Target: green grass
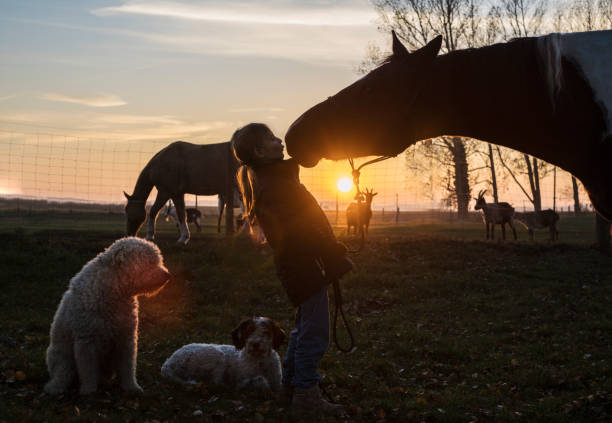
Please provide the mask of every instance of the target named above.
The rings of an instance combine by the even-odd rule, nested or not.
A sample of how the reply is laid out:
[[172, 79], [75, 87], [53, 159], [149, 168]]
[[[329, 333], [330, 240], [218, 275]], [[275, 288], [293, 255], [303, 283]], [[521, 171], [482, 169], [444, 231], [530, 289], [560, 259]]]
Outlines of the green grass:
[[[484, 241], [484, 227], [477, 223], [453, 224], [373, 225], [366, 248], [353, 258], [358, 268], [342, 280], [347, 315], [356, 337], [357, 349], [346, 356], [332, 346], [320, 363], [329, 393], [349, 409], [349, 421], [516, 422], [588, 422], [612, 420], [612, 261], [589, 247], [593, 242], [593, 218], [562, 218], [559, 243], [546, 242], [547, 232], [539, 233], [536, 242], [529, 242], [521, 227], [518, 242]], [[216, 234], [211, 221], [202, 233], [195, 233], [188, 247], [176, 246], [176, 230], [169, 224], [160, 224], [159, 244], [167, 265], [178, 278], [155, 297], [141, 299], [138, 379], [145, 392], [142, 397], [124, 396], [115, 385], [103, 386], [96, 395], [82, 399], [74, 392], [57, 399], [41, 393], [48, 376], [44, 361], [49, 327], [57, 304], [71, 276], [122, 233], [122, 216], [80, 214], [71, 227], [70, 214], [44, 214], [12, 215], [0, 220], [2, 287], [0, 299], [0, 421], [258, 421], [294, 421], [294, 416], [274, 402], [228, 392], [212, 392], [203, 386], [186, 389], [160, 379], [159, 367], [174, 350], [189, 342], [231, 343], [230, 331], [244, 317], [254, 314], [272, 316], [290, 331], [294, 312], [274, 274], [272, 258], [268, 249], [255, 247], [244, 237], [227, 238]], [[337, 228], [340, 238], [355, 247], [357, 243]], [[204, 415], [194, 418], [193, 412], [199, 409]], [[340, 342], [348, 342], [341, 329]]]

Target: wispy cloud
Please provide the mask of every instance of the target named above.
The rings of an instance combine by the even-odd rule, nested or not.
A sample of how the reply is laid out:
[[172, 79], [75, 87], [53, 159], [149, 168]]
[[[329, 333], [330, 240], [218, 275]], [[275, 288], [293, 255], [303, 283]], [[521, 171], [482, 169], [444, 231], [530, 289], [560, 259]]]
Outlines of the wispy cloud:
[[281, 112], [285, 110], [285, 109], [277, 107], [248, 107], [246, 108], [232, 108], [228, 110], [229, 112], [234, 113], [242, 113], [263, 112]]
[[181, 120], [172, 116], [159, 116], [155, 115], [151, 116], [145, 115], [99, 115], [95, 120], [102, 123], [109, 124], [132, 125], [148, 125], [152, 124], [175, 125], [182, 124]]
[[139, 1], [128, 1], [122, 5], [99, 8], [91, 11], [94, 15], [103, 16], [124, 14], [137, 15], [145, 15], [180, 19], [249, 24], [343, 26], [370, 25], [375, 15], [371, 7], [357, 7], [353, 4], [327, 4], [321, 7], [303, 2], [286, 2], [282, 5], [277, 2], [241, 2], [237, 3], [229, 2], [218, 4], [205, 3], [191, 4], [184, 2], [177, 2], [167, 1], [163, 2]]
[[108, 107], [121, 106], [127, 104], [125, 101], [118, 96], [114, 95], [81, 96], [74, 96], [57, 93], [45, 93], [40, 97], [46, 100], [60, 102], [65, 102], [85, 105], [91, 107]]
[[[282, 2], [267, 0], [252, 3], [225, 1], [227, 2], [189, 4], [185, 2], [146, 2], [140, 1], [127, 1], [118, 6], [95, 9], [89, 12], [103, 19], [95, 23], [83, 24], [37, 20], [13, 19], [19, 22], [109, 35], [109, 39], [134, 39], [176, 52], [201, 55], [265, 57], [344, 67], [351, 66], [364, 55], [364, 45], [381, 37], [373, 23], [377, 18], [373, 9], [366, 0], [343, 1], [327, 3], [294, 1]], [[151, 28], [154, 16], [161, 18]], [[196, 23], [189, 26], [186, 20], [191, 20]], [[180, 25], [176, 25], [176, 19], [181, 19]]]
[[19, 130], [30, 132], [34, 130], [69, 136], [97, 139], [154, 140], [190, 140], [194, 142], [202, 142], [201, 138], [216, 142], [225, 141], [231, 130], [241, 125], [239, 121], [222, 120], [206, 121], [190, 121], [173, 116], [161, 115], [112, 114], [100, 113], [96, 111], [83, 111], [69, 116], [61, 112], [4, 113], [0, 112], [0, 121], [11, 127], [11, 123]]

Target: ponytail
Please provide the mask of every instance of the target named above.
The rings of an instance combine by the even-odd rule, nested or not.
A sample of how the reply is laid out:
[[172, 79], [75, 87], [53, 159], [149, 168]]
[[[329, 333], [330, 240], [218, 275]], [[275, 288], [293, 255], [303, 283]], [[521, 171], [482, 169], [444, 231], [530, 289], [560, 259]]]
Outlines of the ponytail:
[[238, 186], [241, 194], [243, 203], [245, 210], [244, 212], [248, 222], [252, 226], [256, 224], [255, 207], [255, 203], [257, 188], [256, 178], [255, 173], [252, 168], [247, 165], [241, 165], [238, 170], [236, 177]]

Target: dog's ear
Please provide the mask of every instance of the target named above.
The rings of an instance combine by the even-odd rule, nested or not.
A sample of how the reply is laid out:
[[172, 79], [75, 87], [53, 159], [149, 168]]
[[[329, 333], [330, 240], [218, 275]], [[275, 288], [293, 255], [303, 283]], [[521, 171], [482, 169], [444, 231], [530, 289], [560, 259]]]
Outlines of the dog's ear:
[[286, 332], [282, 329], [277, 321], [272, 320], [273, 326], [273, 347], [276, 351], [284, 342], [286, 337]]
[[241, 350], [245, 346], [246, 342], [246, 330], [248, 326], [252, 323], [252, 318], [249, 318], [242, 321], [232, 332], [232, 341], [234, 345], [237, 350]]

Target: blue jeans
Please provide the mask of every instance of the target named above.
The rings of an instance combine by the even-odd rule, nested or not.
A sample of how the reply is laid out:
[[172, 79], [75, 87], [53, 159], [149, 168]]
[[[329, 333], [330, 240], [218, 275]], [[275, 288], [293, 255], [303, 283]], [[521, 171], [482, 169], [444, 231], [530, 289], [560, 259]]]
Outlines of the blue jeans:
[[317, 371], [319, 361], [329, 346], [330, 334], [329, 305], [327, 290], [327, 285], [301, 304], [298, 308], [295, 321], [295, 329], [291, 330], [286, 356], [283, 362], [283, 370], [282, 383], [287, 386], [291, 385], [301, 388], [308, 388], [318, 383], [323, 378]]

